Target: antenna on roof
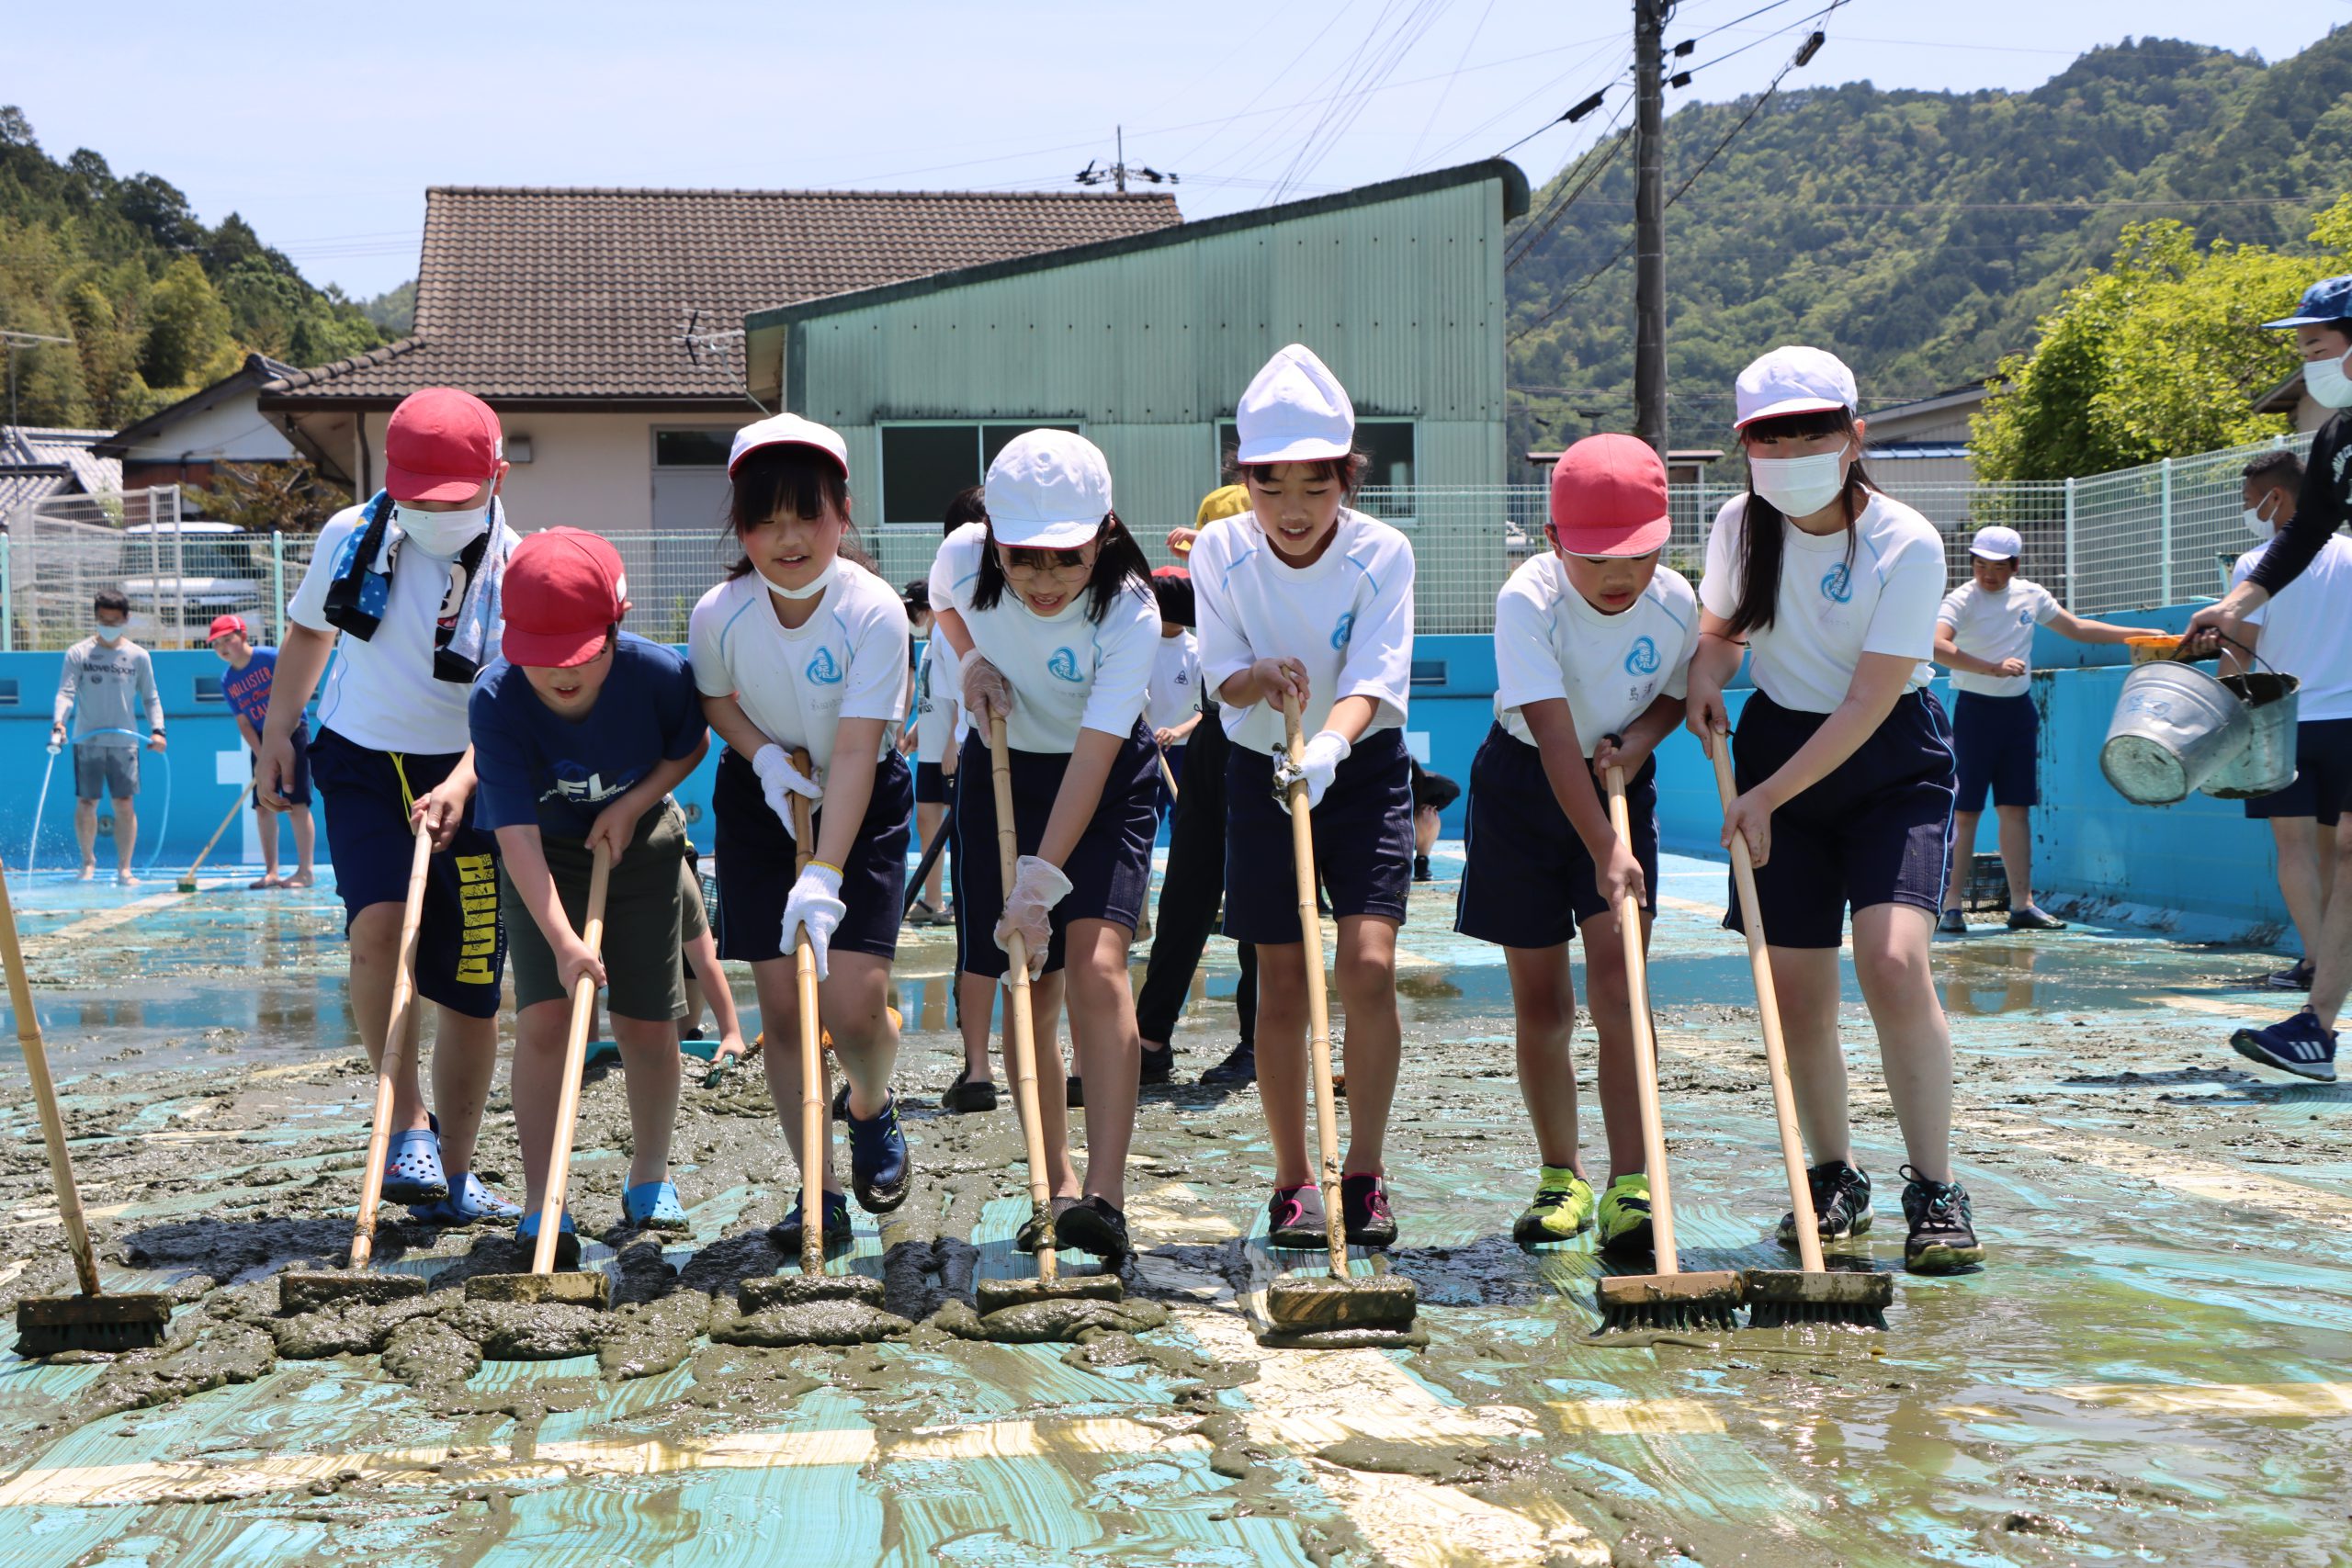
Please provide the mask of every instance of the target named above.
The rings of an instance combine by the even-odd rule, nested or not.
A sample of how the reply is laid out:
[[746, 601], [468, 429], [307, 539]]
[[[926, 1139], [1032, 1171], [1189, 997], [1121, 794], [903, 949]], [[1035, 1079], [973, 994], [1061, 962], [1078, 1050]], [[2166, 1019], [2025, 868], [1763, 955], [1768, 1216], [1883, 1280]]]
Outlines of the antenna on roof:
[[1129, 177], [1157, 185], [1180, 183], [1180, 176], [1172, 172], [1161, 172], [1144, 165], [1127, 165], [1124, 158], [1124, 138], [1122, 126], [1115, 129], [1117, 152], [1114, 164], [1107, 167], [1098, 167], [1098, 161], [1092, 160], [1075, 176], [1076, 183], [1088, 186], [1109, 183], [1114, 184], [1118, 193], [1126, 194]]

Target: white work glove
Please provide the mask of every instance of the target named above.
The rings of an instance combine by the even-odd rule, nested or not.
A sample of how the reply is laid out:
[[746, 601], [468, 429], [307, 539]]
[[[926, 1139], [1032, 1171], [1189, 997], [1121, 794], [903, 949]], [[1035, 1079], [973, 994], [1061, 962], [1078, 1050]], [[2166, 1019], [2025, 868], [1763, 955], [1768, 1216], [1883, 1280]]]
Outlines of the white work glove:
[[814, 802], [822, 799], [819, 784], [794, 767], [783, 747], [771, 743], [761, 748], [751, 759], [767, 804], [789, 830], [793, 823], [789, 796], [796, 793]]
[[840, 897], [842, 872], [813, 862], [799, 875], [789, 893], [783, 915], [781, 952], [788, 956], [797, 951], [799, 934], [805, 928], [820, 981], [829, 977], [829, 943], [846, 912], [846, 906]]
[[1289, 784], [1303, 778], [1307, 787], [1307, 803], [1310, 808], [1319, 806], [1335, 777], [1337, 767], [1351, 754], [1351, 744], [1334, 730], [1325, 729], [1313, 736], [1304, 746], [1299, 762], [1293, 765], [1285, 750], [1277, 753], [1274, 773], [1275, 796], [1289, 810]]
[[1004, 911], [993, 932], [998, 946], [1010, 953], [1010, 938], [1017, 932], [1024, 942], [1028, 967], [1033, 980], [1043, 973], [1051, 933], [1048, 913], [1073, 887], [1069, 878], [1057, 867], [1037, 856], [1023, 855], [1017, 859], [1013, 885], [1008, 896]]
[[965, 709], [983, 721], [992, 714], [1009, 715], [1012, 705], [1012, 694], [1009, 682], [999, 669], [976, 651], [962, 660], [960, 680], [961, 699]]

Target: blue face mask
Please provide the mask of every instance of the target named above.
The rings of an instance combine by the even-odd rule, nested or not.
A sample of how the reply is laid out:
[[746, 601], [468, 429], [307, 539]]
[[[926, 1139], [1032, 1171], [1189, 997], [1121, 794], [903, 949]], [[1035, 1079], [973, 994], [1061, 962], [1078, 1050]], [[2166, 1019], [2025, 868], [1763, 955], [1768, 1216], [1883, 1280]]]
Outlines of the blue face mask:
[[120, 640], [127, 631], [127, 624], [109, 624], [95, 620], [91, 624], [92, 634], [102, 641], [111, 645]]

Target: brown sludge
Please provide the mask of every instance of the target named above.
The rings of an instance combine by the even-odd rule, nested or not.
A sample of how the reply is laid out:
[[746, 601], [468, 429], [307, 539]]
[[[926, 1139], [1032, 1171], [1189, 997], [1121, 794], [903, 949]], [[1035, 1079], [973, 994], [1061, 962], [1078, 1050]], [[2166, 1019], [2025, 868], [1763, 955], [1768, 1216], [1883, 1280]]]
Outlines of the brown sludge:
[[340, 1303], [368, 1305], [379, 1305], [424, 1295], [429, 1281], [421, 1274], [356, 1272], [346, 1270], [289, 1270], [278, 1276], [280, 1311], [289, 1314], [306, 1314]]
[[542, 1303], [597, 1307], [608, 1306], [611, 1299], [610, 1279], [601, 1269], [583, 1271], [561, 1271], [550, 1274], [475, 1275], [465, 1281], [465, 1294], [470, 1303], [523, 1304]]

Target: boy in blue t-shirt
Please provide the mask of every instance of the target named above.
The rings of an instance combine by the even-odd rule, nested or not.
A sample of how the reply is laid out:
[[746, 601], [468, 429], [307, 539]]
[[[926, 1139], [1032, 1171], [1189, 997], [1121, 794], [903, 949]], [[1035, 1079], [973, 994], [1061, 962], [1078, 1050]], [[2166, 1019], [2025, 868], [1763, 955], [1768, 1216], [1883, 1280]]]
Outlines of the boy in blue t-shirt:
[[[499, 891], [518, 1010], [511, 1088], [528, 1191], [518, 1238], [535, 1243], [550, 1164], [573, 985], [583, 973], [604, 988], [628, 1078], [634, 1155], [621, 1202], [625, 1224], [678, 1232], [688, 1223], [666, 1168], [680, 1089], [679, 1024], [685, 1015], [682, 946], [701, 931], [699, 906], [684, 899], [684, 818], [668, 793], [701, 761], [708, 744], [701, 704], [687, 662], [672, 649], [619, 629], [628, 607], [623, 562], [606, 539], [561, 526], [526, 537], [505, 569], [503, 657], [478, 676], [468, 705], [477, 777], [476, 826], [495, 834], [500, 849]], [[582, 941], [594, 851], [601, 843], [612, 853], [601, 954]], [[576, 1264], [579, 1249], [568, 1208], [557, 1248], [561, 1266]]]
[[[308, 725], [298, 719], [290, 734], [293, 761], [280, 795], [290, 804], [283, 809], [270, 803], [257, 788], [253, 794], [265, 874], [248, 888], [309, 888], [314, 882], [315, 824], [311, 813]], [[231, 667], [222, 679], [222, 692], [257, 770], [262, 729], [266, 721], [277, 653], [275, 648], [251, 646], [244, 619], [225, 614], [212, 621], [208, 633], [209, 646]], [[299, 868], [290, 877], [279, 874], [277, 817], [290, 817]]]

